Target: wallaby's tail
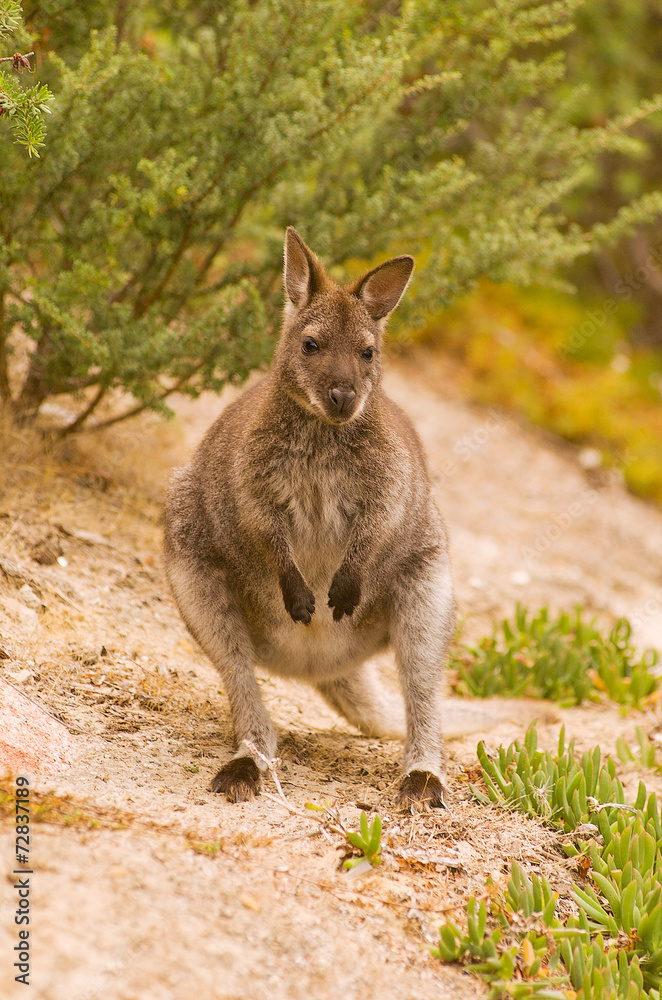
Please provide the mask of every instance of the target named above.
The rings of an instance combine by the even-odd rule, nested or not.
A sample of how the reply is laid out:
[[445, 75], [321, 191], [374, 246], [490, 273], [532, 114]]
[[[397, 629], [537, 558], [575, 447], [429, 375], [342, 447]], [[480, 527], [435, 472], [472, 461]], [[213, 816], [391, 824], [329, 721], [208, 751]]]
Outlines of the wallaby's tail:
[[317, 684], [317, 688], [329, 705], [367, 736], [377, 736], [404, 741], [406, 733], [404, 703], [398, 694], [385, 688], [373, 664], [368, 663], [356, 669], [352, 674], [334, 681]]

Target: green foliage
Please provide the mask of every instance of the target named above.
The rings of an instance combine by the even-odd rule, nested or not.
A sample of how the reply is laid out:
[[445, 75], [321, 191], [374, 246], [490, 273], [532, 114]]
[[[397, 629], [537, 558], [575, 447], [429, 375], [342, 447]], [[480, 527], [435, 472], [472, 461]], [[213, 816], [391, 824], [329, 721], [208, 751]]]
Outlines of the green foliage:
[[[219, 388], [267, 359], [279, 322], [282, 235], [286, 224], [295, 224], [340, 280], [393, 250], [415, 252], [421, 265], [399, 322], [416, 319], [425, 303], [448, 304], [484, 274], [497, 281], [528, 282], [660, 212], [662, 199], [651, 195], [593, 233], [579, 229], [559, 208], [565, 195], [582, 183], [596, 157], [611, 149], [629, 149], [623, 131], [658, 109], [658, 99], [633, 109], [628, 120], [579, 129], [571, 123], [574, 95], [546, 110], [543, 98], [555, 93], [564, 70], [557, 46], [571, 29], [576, 2], [412, 0], [397, 6], [318, 0], [232, 0], [224, 5], [139, 2], [120, 18], [114, 3], [97, 0], [82, 16], [78, 5], [46, 2], [28, 13], [30, 24], [43, 35], [51, 19], [62, 56], [51, 53], [45, 71], [57, 100], [39, 169], [18, 170], [11, 149], [0, 149], [0, 211], [3, 223], [0, 263], [0, 394], [22, 421], [33, 418], [50, 395], [73, 395], [76, 412], [67, 429], [81, 427], [115, 389], [133, 397], [116, 418], [147, 408], [166, 411], [170, 394]], [[21, 383], [8, 359], [20, 329], [30, 338], [27, 375]], [[87, 40], [81, 24], [96, 28]]]
[[619, 759], [622, 763], [634, 762], [644, 767], [660, 769], [656, 762], [656, 746], [645, 733], [641, 726], [637, 726], [635, 731], [639, 750], [638, 754], [634, 753], [622, 737], [616, 738], [616, 752]]
[[[5, 117], [15, 141], [26, 147], [30, 157], [39, 156], [38, 147], [43, 147], [46, 130], [44, 115], [50, 112], [49, 106], [52, 96], [47, 86], [42, 84], [25, 89], [15, 76], [16, 72], [22, 73], [24, 69], [30, 69], [29, 58], [19, 53], [11, 57], [3, 57], [5, 62], [12, 62], [12, 70], [8, 72], [0, 69], [0, 116]], [[15, 36], [20, 31], [22, 22], [21, 5], [17, 0], [0, 0], [0, 40], [5, 36]]]
[[39, 157], [38, 148], [43, 146], [46, 132], [44, 114], [51, 113], [48, 104], [52, 97], [46, 85], [39, 85], [26, 89], [4, 72], [0, 71], [0, 107], [2, 114], [7, 116], [9, 126], [16, 142], [25, 146], [30, 156]]
[[579, 761], [575, 760], [573, 740], [565, 747], [565, 729], [561, 729], [557, 754], [537, 750], [537, 735], [534, 723], [528, 730], [523, 744], [517, 740], [506, 749], [500, 747], [494, 760], [490, 757], [483, 743], [479, 743], [477, 750], [487, 794], [472, 784], [471, 791], [480, 801], [493, 803], [538, 817], [548, 826], [568, 831], [588, 822], [593, 812], [593, 800], [624, 805], [625, 801], [622, 785], [616, 776], [614, 762], [609, 758], [603, 765], [599, 747], [584, 753]]
[[[583, 4], [576, 14], [576, 32], [565, 40], [568, 74], [560, 86], [560, 96], [578, 84], [585, 88], [584, 100], [573, 118], [578, 125], [590, 125], [616, 114], [627, 115], [629, 107], [662, 87], [659, 26], [662, 7], [659, 0], [612, 0], [607, 4]], [[660, 300], [659, 267], [652, 262], [662, 234], [658, 224], [646, 226], [602, 255], [597, 268], [595, 260], [573, 269], [572, 280], [585, 288], [591, 287], [599, 294], [630, 294], [640, 306], [640, 314], [626, 332], [626, 339], [632, 343], [662, 348], [662, 336], [659, 322]], [[652, 117], [635, 129], [640, 148], [634, 163], [629, 157], [608, 155], [599, 159], [586, 186], [572, 195], [573, 208], [585, 226], [611, 214], [615, 207], [645, 192], [659, 190], [662, 147], [662, 123], [657, 115]]]
[[0, 0], [0, 37], [14, 32], [19, 28], [22, 19], [21, 4], [18, 0]]
[[[439, 946], [430, 949], [432, 954], [445, 962], [471, 962], [471, 969], [489, 984], [491, 997], [537, 998], [541, 1000], [562, 1000], [568, 994], [553, 987], [568, 985], [569, 977], [554, 949], [553, 938], [562, 936], [561, 925], [555, 918], [556, 901], [558, 897], [545, 877], [539, 878], [534, 873], [530, 879], [517, 863], [511, 864], [511, 875], [503, 899], [496, 896], [492, 881], [488, 880], [486, 890], [491, 896], [489, 911], [487, 902], [471, 896], [467, 906], [467, 929], [466, 934], [454, 923], [445, 923], [440, 930]], [[487, 930], [488, 916], [493, 929]]]
[[558, 997], [569, 995], [549, 990], [553, 984], [570, 985], [580, 1000], [659, 1000], [662, 983], [662, 817], [655, 794], [649, 795], [641, 782], [634, 804], [627, 804], [611, 758], [602, 765], [599, 748], [575, 761], [573, 743], [566, 745], [562, 729], [557, 754], [538, 752], [535, 726], [531, 726], [523, 742], [500, 748], [495, 759], [490, 759], [481, 743], [477, 749], [488, 794], [472, 788], [479, 800], [542, 818], [547, 824], [579, 836], [579, 846], [570, 839], [562, 845], [569, 857], [583, 855], [592, 880], [569, 891], [579, 915], [563, 922], [559, 915], [556, 894], [546, 879], [527, 875], [513, 862], [511, 877], [502, 899], [488, 882], [487, 893], [492, 896], [489, 914], [485, 902], [472, 898], [467, 907], [467, 934], [451, 923], [441, 927], [439, 947], [432, 952], [445, 961], [471, 961], [473, 970], [481, 974], [492, 987], [491, 996]]
[[[488, 935], [480, 930], [487, 918], [485, 903], [472, 898], [468, 906], [468, 921], [470, 929], [464, 936], [454, 924], [445, 924], [441, 931], [439, 947], [430, 949], [432, 954], [446, 962], [459, 961], [470, 955], [475, 961], [471, 970], [482, 976], [491, 986], [490, 996], [543, 997], [562, 998], [563, 994], [551, 989], [547, 978], [538, 983], [527, 983], [515, 978], [516, 971], [520, 971], [518, 959], [519, 943], [505, 945], [502, 941], [502, 931], [499, 926]], [[540, 965], [547, 952], [546, 938], [525, 938], [534, 954], [534, 964]]]
[[346, 835], [349, 842], [352, 846], [362, 852], [362, 857], [348, 859], [344, 861], [344, 867], [350, 870], [362, 863], [365, 858], [374, 866], [381, 864], [381, 842], [382, 824], [381, 817], [377, 814], [369, 826], [366, 813], [361, 811], [359, 831], [348, 831]]
[[590, 884], [570, 890], [572, 898], [586, 916], [587, 925], [592, 933], [598, 932], [609, 937], [628, 940], [631, 955], [637, 956], [645, 987], [659, 989], [662, 984], [662, 870], [659, 850], [662, 846], [662, 829], [659, 811], [654, 794], [648, 797], [642, 784], [634, 817], [621, 812], [610, 819], [608, 810], [604, 811], [600, 827], [605, 843], [600, 849], [595, 842], [590, 844], [589, 854], [593, 868], [591, 875], [595, 889]]
[[482, 640], [477, 647], [462, 647], [450, 664], [456, 671], [454, 688], [459, 694], [487, 697], [498, 695], [535, 697], [556, 700], [566, 704], [579, 704], [586, 699], [596, 699], [602, 693], [619, 704], [638, 707], [659, 688], [660, 678], [654, 670], [659, 655], [652, 649], [640, 655], [631, 643], [631, 627], [627, 619], [619, 619], [606, 636], [595, 626], [595, 621], [583, 622], [581, 607], [553, 618], [546, 607], [530, 615], [525, 607], [518, 604], [512, 621], [504, 620], [491, 637]]
[[[454, 378], [468, 396], [483, 404], [496, 404], [525, 415], [531, 422], [575, 443], [589, 443], [604, 454], [605, 471], [618, 468], [634, 493], [662, 501], [662, 353], [649, 348], [631, 348], [628, 343], [629, 330], [637, 323], [640, 311], [634, 298], [643, 281], [633, 276], [632, 283], [608, 299], [584, 300], [548, 288], [518, 289], [481, 282], [476, 292], [430, 318], [414, 339], [450, 355], [459, 367]], [[661, 258], [658, 250], [643, 271], [653, 273]]]

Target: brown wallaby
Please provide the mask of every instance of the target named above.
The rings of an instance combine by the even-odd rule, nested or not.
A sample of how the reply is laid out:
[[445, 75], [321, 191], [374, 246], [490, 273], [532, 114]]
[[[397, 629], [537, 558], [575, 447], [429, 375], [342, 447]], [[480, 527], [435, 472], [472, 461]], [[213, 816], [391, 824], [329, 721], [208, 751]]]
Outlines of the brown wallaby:
[[[383, 328], [409, 282], [415, 261], [409, 256], [393, 257], [344, 289], [332, 281], [315, 255], [291, 226], [286, 233], [284, 275], [286, 299], [282, 334], [270, 373], [225, 410], [207, 433], [188, 466], [175, 471], [165, 507], [165, 564], [172, 591], [190, 632], [220, 671], [227, 691], [238, 749], [212, 781], [212, 789], [238, 802], [259, 792], [261, 772], [276, 753], [276, 733], [261, 698], [253, 667], [258, 663], [271, 672], [307, 680], [348, 720], [364, 733], [405, 739], [400, 801], [403, 806], [443, 806], [443, 752], [441, 726], [441, 679], [446, 650], [454, 629], [454, 606], [445, 527], [431, 496], [422, 446], [411, 422], [381, 389]], [[390, 643], [394, 650], [405, 704], [391, 704], [368, 659]]]

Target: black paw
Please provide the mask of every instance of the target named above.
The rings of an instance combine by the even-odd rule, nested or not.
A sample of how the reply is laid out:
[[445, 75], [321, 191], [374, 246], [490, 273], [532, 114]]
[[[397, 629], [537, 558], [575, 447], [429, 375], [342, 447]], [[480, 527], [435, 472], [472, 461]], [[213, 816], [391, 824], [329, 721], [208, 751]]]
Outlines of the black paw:
[[350, 616], [359, 603], [361, 595], [359, 580], [353, 575], [339, 569], [334, 575], [328, 595], [328, 606], [333, 608], [333, 620], [338, 621], [345, 615]]
[[414, 812], [419, 809], [432, 808], [446, 808], [444, 797], [444, 787], [440, 779], [435, 775], [429, 772], [415, 769], [404, 777], [400, 786], [398, 804], [401, 810]]
[[234, 802], [250, 801], [259, 794], [260, 784], [260, 772], [255, 762], [252, 758], [246, 756], [232, 759], [221, 768], [212, 781], [210, 787], [213, 792], [226, 794], [229, 801]]
[[280, 584], [286, 610], [295, 622], [300, 621], [306, 625], [310, 623], [315, 610], [315, 598], [298, 571], [294, 569], [280, 577]]

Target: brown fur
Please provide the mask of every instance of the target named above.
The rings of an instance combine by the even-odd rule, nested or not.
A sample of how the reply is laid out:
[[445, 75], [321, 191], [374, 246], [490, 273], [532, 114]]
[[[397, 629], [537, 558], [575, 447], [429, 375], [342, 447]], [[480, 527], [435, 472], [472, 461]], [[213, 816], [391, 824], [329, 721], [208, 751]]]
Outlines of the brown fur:
[[[251, 755], [253, 747], [268, 758], [275, 756], [276, 737], [255, 683], [254, 664], [314, 683], [328, 701], [363, 731], [393, 735], [406, 729], [405, 775], [419, 770], [441, 781], [442, 749], [439, 702], [442, 666], [454, 619], [445, 529], [431, 497], [422, 446], [408, 418], [384, 393], [380, 383], [383, 324], [405, 289], [414, 264], [410, 257], [393, 258], [347, 288], [338, 287], [292, 228], [286, 238], [284, 275], [287, 300], [281, 337], [269, 375], [234, 402], [211, 427], [188, 466], [175, 473], [165, 511], [165, 560], [172, 589], [188, 628], [220, 670], [229, 698], [239, 747], [237, 757], [222, 769], [215, 783], [232, 796], [236, 760]], [[406, 705], [390, 705], [366, 660], [389, 643], [394, 646]], [[430, 804], [429, 781], [417, 798]], [[414, 786], [408, 782], [406, 801], [416, 797]]]

